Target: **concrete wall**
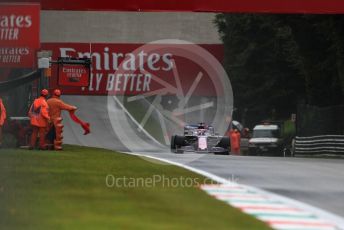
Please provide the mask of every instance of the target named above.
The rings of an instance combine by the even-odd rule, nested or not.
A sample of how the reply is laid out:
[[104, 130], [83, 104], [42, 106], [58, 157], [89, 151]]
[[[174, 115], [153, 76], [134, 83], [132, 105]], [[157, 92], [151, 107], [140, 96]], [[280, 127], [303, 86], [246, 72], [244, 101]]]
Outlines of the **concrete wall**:
[[90, 42], [105, 43], [144, 43], [162, 39], [179, 39], [201, 44], [217, 44], [221, 43], [217, 30], [213, 22], [216, 14], [210, 13], [179, 13], [173, 12], [169, 13], [163, 12], [115, 12], [81, 11], [41, 11], [41, 42], [75, 42], [86, 43]]

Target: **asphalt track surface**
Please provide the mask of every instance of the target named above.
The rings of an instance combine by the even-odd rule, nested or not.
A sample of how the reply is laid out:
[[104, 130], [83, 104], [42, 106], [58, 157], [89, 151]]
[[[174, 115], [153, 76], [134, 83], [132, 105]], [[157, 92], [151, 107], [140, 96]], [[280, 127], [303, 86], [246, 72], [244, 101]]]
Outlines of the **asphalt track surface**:
[[[188, 153], [184, 154], [174, 154], [162, 149], [161, 150], [147, 146], [141, 146], [136, 149], [129, 149], [122, 142], [112, 127], [109, 120], [107, 111], [106, 97], [90, 96], [65, 96], [63, 99], [79, 108], [77, 114], [83, 119], [91, 123], [91, 135], [83, 136], [80, 127], [72, 123], [68, 117], [64, 114], [64, 139], [65, 143], [124, 151], [134, 151], [188, 165], [208, 172], [227, 179], [236, 181], [241, 184], [252, 186], [305, 203], [324, 210], [342, 217], [344, 217], [344, 159], [326, 159], [293, 157], [295, 158], [271, 157], [233, 156]], [[115, 113], [120, 123], [122, 119], [126, 119], [125, 114], [118, 109], [118, 113]], [[132, 141], [137, 142], [134, 137]]]

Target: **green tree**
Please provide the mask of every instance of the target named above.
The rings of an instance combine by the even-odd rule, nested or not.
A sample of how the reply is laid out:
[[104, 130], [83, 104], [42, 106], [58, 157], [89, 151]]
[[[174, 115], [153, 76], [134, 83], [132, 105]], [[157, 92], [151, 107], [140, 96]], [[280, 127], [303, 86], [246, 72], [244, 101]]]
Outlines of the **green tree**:
[[215, 20], [217, 26], [225, 47], [225, 66], [233, 86], [235, 107], [237, 108], [237, 116], [242, 119], [246, 118], [247, 123], [251, 125], [263, 119], [282, 119], [287, 117], [296, 110], [297, 104], [302, 101], [309, 104], [322, 106], [341, 103], [344, 86], [344, 72], [343, 17], [339, 15], [296, 15], [248, 14], [218, 14]]

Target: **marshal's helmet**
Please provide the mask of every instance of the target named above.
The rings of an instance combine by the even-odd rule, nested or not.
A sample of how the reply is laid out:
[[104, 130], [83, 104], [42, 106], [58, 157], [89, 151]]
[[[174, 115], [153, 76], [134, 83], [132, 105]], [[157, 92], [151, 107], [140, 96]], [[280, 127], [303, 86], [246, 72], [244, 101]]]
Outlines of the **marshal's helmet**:
[[49, 91], [47, 89], [43, 89], [42, 91], [41, 89], [41, 96], [46, 97], [49, 95]]
[[61, 95], [61, 90], [57, 89], [55, 89], [53, 93], [54, 96], [60, 97]]

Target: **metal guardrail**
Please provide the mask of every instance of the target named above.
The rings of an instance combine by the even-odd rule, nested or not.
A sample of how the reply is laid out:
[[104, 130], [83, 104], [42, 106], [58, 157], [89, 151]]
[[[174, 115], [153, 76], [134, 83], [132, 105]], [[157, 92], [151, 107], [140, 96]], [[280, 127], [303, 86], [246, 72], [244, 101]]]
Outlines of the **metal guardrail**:
[[6, 92], [20, 86], [24, 84], [26, 84], [40, 78], [41, 75], [39, 70], [35, 70], [31, 72], [23, 75], [17, 78], [10, 80], [0, 82], [0, 92]]
[[13, 121], [28, 121], [31, 119], [28, 117], [10, 117], [10, 120]]
[[343, 154], [344, 156], [344, 135], [320, 135], [322, 136], [302, 137], [295, 137], [294, 147], [293, 149], [294, 155], [299, 154], [327, 154], [325, 153], [334, 154]]

